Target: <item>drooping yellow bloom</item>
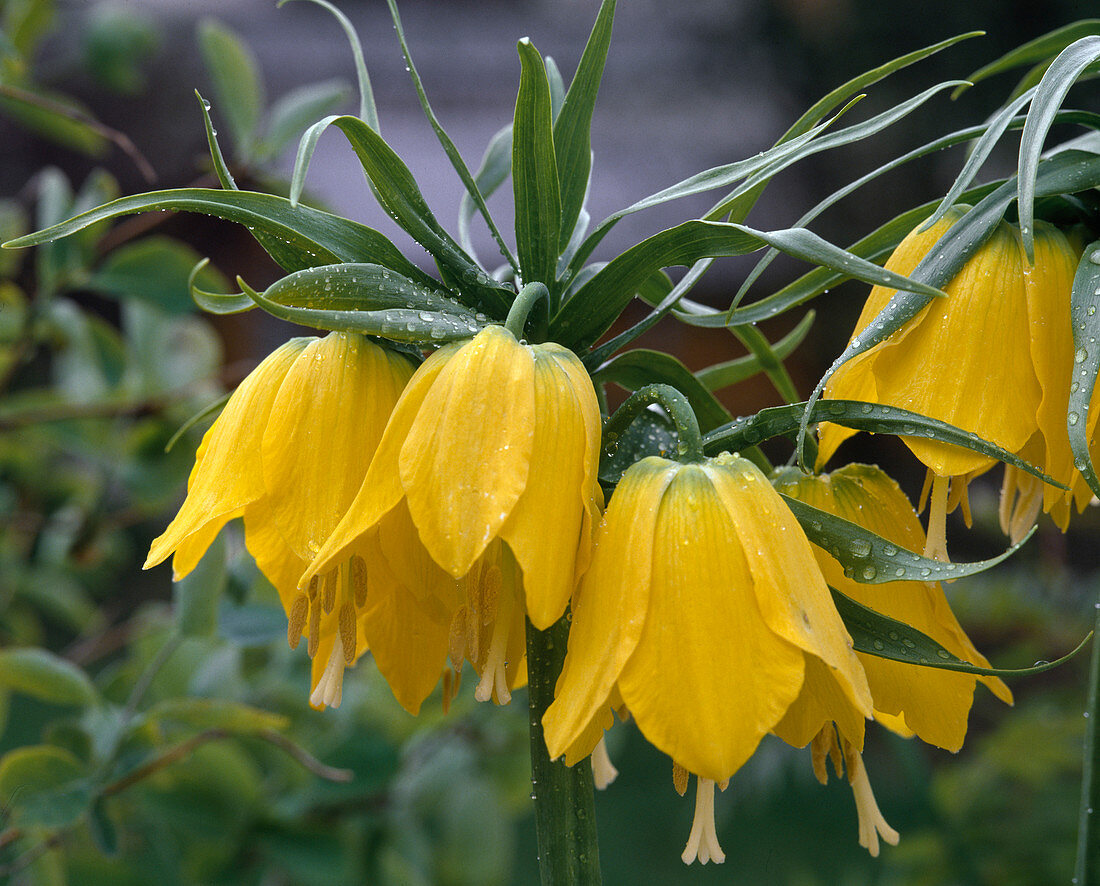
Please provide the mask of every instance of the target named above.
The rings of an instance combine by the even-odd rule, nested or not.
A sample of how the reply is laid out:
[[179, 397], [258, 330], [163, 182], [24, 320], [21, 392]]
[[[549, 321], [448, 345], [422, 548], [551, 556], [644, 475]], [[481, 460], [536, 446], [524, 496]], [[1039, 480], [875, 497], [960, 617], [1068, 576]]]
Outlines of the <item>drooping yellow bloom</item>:
[[[507, 580], [493, 604], [507, 607], [507, 618], [494, 616], [494, 626], [522, 625], [524, 609], [534, 625], [544, 630], [561, 616], [589, 556], [591, 527], [598, 514], [600, 492], [596, 480], [601, 418], [591, 381], [575, 354], [555, 344], [526, 345], [502, 327], [490, 325], [469, 342], [441, 348], [419, 368], [399, 400], [356, 498], [306, 574], [306, 580], [348, 555], [396, 509], [406, 508], [422, 547], [452, 579], [480, 582], [472, 577], [514, 560], [522, 588]], [[522, 634], [490, 637], [489, 647], [522, 649]]]
[[[173, 552], [176, 579], [192, 570], [215, 535], [231, 518], [244, 517], [246, 544], [260, 568], [277, 589], [288, 616], [288, 637], [293, 647], [305, 633], [314, 663], [312, 703], [338, 705], [344, 668], [362, 654], [371, 635], [382, 635], [391, 623], [408, 620], [432, 622], [431, 612], [417, 616], [400, 610], [416, 607], [397, 591], [398, 582], [371, 558], [371, 593], [368, 601], [366, 560], [347, 558], [321, 571], [302, 593], [298, 581], [343, 515], [358, 490], [391, 411], [414, 368], [408, 359], [355, 334], [333, 333], [323, 338], [295, 338], [277, 349], [242, 382], [200, 444], [184, 504], [166, 530], [152, 545], [145, 567], [155, 566]], [[439, 606], [435, 614], [445, 637], [447, 613]], [[405, 631], [401, 641], [416, 650], [415, 632]], [[387, 644], [381, 643], [375, 654], [385, 658]], [[443, 664], [440, 654], [435, 675], [437, 680]]]
[[[990, 238], [944, 288], [949, 297], [935, 300], [895, 335], [841, 366], [825, 386], [825, 397], [867, 401], [900, 407], [952, 424], [1019, 454], [1068, 485], [1074, 474], [1066, 427], [1073, 349], [1068, 307], [1078, 253], [1061, 232], [1046, 223], [1035, 226], [1035, 264], [1028, 264], [1018, 227], [1002, 221]], [[964, 479], [991, 468], [994, 460], [974, 452], [919, 437], [901, 438], [929, 470], [933, 485], [928, 554], [945, 557], [941, 524], [950, 498], [954, 504], [965, 495]], [[1064, 493], [1013, 473], [1005, 524], [1017, 536], [1033, 522], [1040, 506], [1068, 515]], [[885, 267], [907, 275], [966, 210], [957, 208], [927, 231], [914, 230], [900, 243]], [[873, 288], [852, 336], [856, 339], [894, 295], [893, 289]], [[853, 430], [825, 423], [821, 430], [819, 464], [824, 464]], [[1012, 513], [1016, 489], [1024, 493]], [[948, 494], [951, 478], [963, 478]]]
[[[954, 752], [962, 747], [976, 681], [980, 681], [1008, 704], [1012, 701], [1011, 692], [999, 678], [923, 667], [857, 652], [866, 672], [877, 718], [902, 726], [926, 742]], [[920, 551], [925, 543], [924, 533], [907, 497], [893, 479], [875, 466], [850, 464], [828, 475], [808, 476], [793, 468], [778, 471], [774, 482], [778, 491], [857, 524], [902, 547]], [[935, 640], [956, 657], [982, 667], [989, 667], [988, 661], [977, 651], [953, 614], [939, 583], [903, 581], [867, 585], [847, 576], [841, 564], [816, 544], [813, 549], [826, 583], [865, 606], [911, 626]]]
[[821, 684], [829, 693], [833, 719], [845, 717], [848, 708], [862, 718], [871, 715], [871, 699], [866, 680], [801, 527], [757, 468], [736, 456], [725, 455], [689, 466], [651, 456], [635, 464], [622, 477], [600, 527], [591, 564], [576, 595], [568, 651], [554, 700], [543, 720], [547, 745], [552, 758], [574, 751], [577, 740], [589, 733], [592, 746], [591, 724], [605, 716], [616, 689], [645, 736], [687, 771], [719, 783], [730, 777], [751, 755], [762, 737], [778, 725], [811, 673], [820, 671]]

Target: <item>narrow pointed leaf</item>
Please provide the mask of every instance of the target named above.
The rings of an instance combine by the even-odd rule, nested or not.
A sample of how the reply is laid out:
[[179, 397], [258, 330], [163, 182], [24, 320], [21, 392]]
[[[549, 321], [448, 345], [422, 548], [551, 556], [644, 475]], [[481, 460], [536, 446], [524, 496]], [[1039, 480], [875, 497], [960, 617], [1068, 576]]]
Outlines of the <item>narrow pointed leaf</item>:
[[6, 249], [33, 246], [62, 238], [102, 221], [135, 213], [163, 210], [187, 211], [214, 216], [262, 230], [280, 245], [269, 254], [288, 271], [345, 261], [367, 261], [381, 264], [428, 285], [435, 281], [406, 259], [393, 243], [380, 233], [362, 224], [305, 206], [292, 206], [286, 198], [255, 192], [189, 188], [150, 192], [118, 199], [47, 228], [3, 244]]
[[562, 223], [560, 195], [549, 87], [543, 62], [536, 48], [525, 38], [517, 43], [522, 68], [514, 119], [512, 170], [515, 205], [515, 232], [522, 278], [525, 283], [541, 282], [552, 288], [555, 279]]
[[318, 329], [349, 332], [378, 336], [394, 342], [434, 345], [473, 337], [485, 324], [446, 313], [403, 308], [398, 308], [368, 311], [308, 308], [284, 305], [270, 300], [238, 280], [245, 292], [265, 311], [281, 319]]
[[402, 160], [378, 134], [358, 118], [343, 115], [329, 121], [343, 132], [355, 152], [383, 207], [391, 217], [435, 258], [439, 265], [457, 278], [465, 301], [483, 304], [487, 310], [505, 316], [513, 295], [508, 287], [492, 279], [467, 255], [440, 225], [429, 208], [411, 172]]
[[[711, 391], [717, 391], [734, 385], [764, 371], [758, 356], [750, 355], [711, 366], [696, 373], [698, 380]], [[810, 309], [793, 330], [773, 345], [773, 353], [780, 359], [786, 359], [803, 341], [811, 328], [815, 319], [815, 312]]]
[[762, 232], [742, 225], [695, 220], [664, 231], [631, 248], [604, 267], [564, 305], [552, 323], [552, 337], [568, 345], [587, 346], [604, 332], [630, 301], [640, 285], [655, 272], [666, 267], [693, 264], [703, 258], [745, 254], [767, 246], [774, 246], [794, 257], [840, 270], [858, 279], [902, 289], [914, 287], [931, 296], [940, 294], [938, 290], [893, 273], [843, 250], [803, 229]]
[[185, 421], [173, 434], [164, 447], [165, 454], [169, 452], [187, 431], [208, 417], [221, 410], [230, 398], [231, 393], [227, 393], [210, 404], [197, 412]]
[[1100, 495], [1100, 484], [1090, 454], [1090, 423], [1088, 412], [1100, 367], [1100, 271], [1100, 239], [1086, 247], [1076, 273], [1071, 296], [1071, 317], [1075, 348], [1074, 361], [1067, 417], [1067, 427], [1076, 467], [1095, 495]]
[[330, 80], [298, 87], [292, 90], [273, 103], [268, 116], [263, 138], [257, 148], [257, 152], [263, 159], [276, 160], [287, 145], [297, 138], [315, 121], [334, 112], [345, 102], [349, 95], [349, 88], [343, 80]]
[[257, 63], [251, 52], [234, 33], [219, 22], [208, 19], [201, 22], [198, 30], [199, 46], [213, 85], [214, 96], [224, 113], [233, 138], [237, 155], [242, 158], [249, 157], [257, 132], [260, 115], [265, 104], [264, 91]]
[[850, 400], [830, 400], [817, 400], [809, 409], [802, 403], [764, 409], [754, 415], [738, 419], [705, 435], [704, 443], [707, 454], [739, 450], [774, 437], [795, 435], [804, 413], [808, 414], [810, 423], [826, 421], [861, 431], [932, 439], [976, 452], [1015, 466], [1058, 488], [1066, 487], [1016, 455], [971, 433], [938, 420], [896, 407]]
[[614, 381], [632, 392], [653, 383], [663, 383], [672, 386], [686, 396], [704, 432], [719, 426], [731, 420], [730, 414], [705, 386], [676, 358], [664, 352], [644, 349], [635, 349], [617, 355], [600, 367], [592, 378], [597, 381]]
[[[1085, 36], [1100, 34], [1100, 19], [1086, 19], [1061, 27], [1021, 45], [964, 78], [972, 85], [995, 75], [1015, 68], [1047, 61], [1062, 51], [1066, 46]], [[961, 86], [951, 95], [954, 100], [968, 86]]]
[[591, 167], [590, 125], [610, 42], [615, 10], [615, 0], [603, 0], [599, 12], [577, 70], [556, 120], [553, 130], [557, 167], [560, 176], [561, 204], [561, 232], [560, 249], [564, 249], [574, 229], [586, 194]]
[[200, 273], [209, 263], [209, 258], [203, 258], [192, 268], [188, 282], [191, 299], [199, 308], [209, 313], [218, 314], [230, 314], [239, 313], [250, 310], [256, 307], [255, 303], [246, 295], [242, 293], [235, 294], [209, 291], [200, 289], [197, 284], [197, 279]]
[[432, 109], [407, 43], [397, 5], [396, 0], [387, 0], [398, 39], [406, 64], [406, 69], [412, 81], [423, 111], [453, 167], [465, 186], [466, 192], [465, 196], [470, 198], [481, 213], [502, 254], [515, 272], [519, 273], [519, 266], [511, 251], [498, 230], [485, 202], [484, 197], [456, 147], [441, 125]]
[[900, 662], [985, 676], [1010, 677], [1041, 673], [1061, 665], [1077, 654], [1091, 637], [1091, 633], [1070, 653], [1054, 661], [1041, 663], [1031, 667], [1015, 669], [986, 668], [973, 665], [958, 658], [931, 638], [906, 624], [881, 614], [830, 588], [836, 607], [853, 641], [853, 647], [856, 651]]
[[195, 89], [195, 96], [199, 101], [204, 123], [212, 164], [216, 175], [223, 189], [228, 190], [239, 190], [227, 165], [220, 147], [210, 114], [210, 103]]
[[[475, 320], [475, 311], [437, 289], [429, 288], [379, 265], [359, 263], [342, 263], [298, 271], [281, 279], [267, 288], [263, 294], [265, 299], [289, 307], [320, 308], [344, 311], [374, 311], [388, 309], [407, 309], [446, 313], [471, 322]], [[477, 320], [484, 322], [489, 319], [482, 314]]]
[[900, 546], [856, 524], [781, 493], [783, 499], [802, 527], [808, 539], [825, 550], [841, 564], [847, 577], [861, 583], [876, 584], [898, 581], [947, 581], [986, 571], [1015, 553], [1034, 533], [1034, 529], [1022, 540], [994, 558], [969, 563], [945, 562], [928, 558]]
[[[486, 198], [496, 191], [508, 177], [511, 171], [512, 139], [512, 124], [510, 123], [496, 132], [486, 149], [479, 168], [474, 177], [476, 188]], [[466, 191], [461, 198], [458, 220], [459, 243], [470, 256], [476, 258], [470, 237], [469, 225], [476, 208], [470, 193]]]
[[1036, 195], [1036, 176], [1046, 136], [1067, 93], [1084, 69], [1100, 57], [1100, 36], [1087, 36], [1076, 41], [1061, 52], [1048, 69], [1036, 89], [1021, 138], [1018, 172], [1018, 207], [1021, 233], [1025, 252], [1029, 259], [1033, 257], [1034, 202]]

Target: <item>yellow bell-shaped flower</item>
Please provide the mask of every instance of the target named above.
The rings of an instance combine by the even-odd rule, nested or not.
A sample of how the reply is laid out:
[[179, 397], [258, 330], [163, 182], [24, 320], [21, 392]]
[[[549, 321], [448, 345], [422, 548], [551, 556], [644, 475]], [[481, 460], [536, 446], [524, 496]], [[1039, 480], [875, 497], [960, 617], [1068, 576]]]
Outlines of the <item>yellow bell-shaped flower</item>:
[[[621, 699], [648, 740], [686, 770], [712, 782], [724, 782], [751, 756], [762, 737], [776, 727], [807, 684], [824, 693], [823, 705], [830, 719], [866, 718], [872, 713], [871, 695], [862, 669], [801, 527], [759, 470], [745, 459], [724, 455], [692, 465], [651, 456], [625, 471], [600, 526], [590, 566], [575, 597], [568, 651], [554, 701], [542, 720], [549, 754], [574, 760], [593, 749], [610, 705]], [[589, 746], [577, 752], [582, 738]]]
[[[1005, 221], [945, 287], [946, 298], [936, 299], [895, 335], [842, 365], [825, 385], [825, 397], [860, 400], [900, 407], [952, 424], [1024, 457], [1068, 485], [1074, 473], [1066, 426], [1073, 348], [1068, 306], [1079, 253], [1061, 232], [1048, 224], [1036, 224], [1034, 264], [1028, 264], [1018, 228]], [[932, 498], [928, 553], [945, 557], [941, 524], [948, 505], [951, 478], [963, 478], [950, 497], [955, 504], [965, 495], [964, 479], [991, 468], [994, 460], [972, 451], [918, 437], [901, 438], [930, 471]], [[1040, 506], [1065, 512], [1066, 494], [1011, 472], [1012, 482], [1004, 523], [1016, 538], [1033, 522]], [[909, 275], [932, 246], [966, 211], [958, 207], [926, 231], [913, 230], [899, 245], [886, 264], [887, 269]], [[851, 338], [857, 338], [895, 294], [893, 290], [874, 286]], [[853, 430], [824, 423], [820, 437], [819, 465], [823, 465]], [[1017, 488], [1025, 494], [1013, 505]]]
[[[928, 743], [955, 752], [961, 748], [967, 729], [967, 721], [976, 682], [981, 681], [998, 697], [1011, 704], [1012, 693], [999, 678], [924, 667], [857, 653], [864, 667], [874, 703], [876, 717], [892, 727], [916, 735]], [[778, 491], [863, 527], [904, 548], [921, 551], [925, 541], [924, 533], [908, 499], [893, 479], [875, 466], [850, 464], [828, 475], [808, 476], [795, 469], [781, 469], [773, 480]], [[846, 576], [842, 565], [816, 544], [813, 551], [827, 583], [858, 602], [921, 631], [957, 657], [981, 667], [989, 667], [988, 661], [977, 651], [952, 612], [939, 583], [899, 581], [868, 585]], [[850, 737], [841, 726], [842, 736]]]
[[[440, 348], [417, 371], [398, 402], [357, 496], [305, 575], [305, 581], [339, 561], [370, 535], [395, 509], [406, 508], [419, 540], [408, 549], [422, 545], [443, 571], [458, 581], [470, 575], [497, 539], [506, 546], [522, 581], [521, 608], [537, 628], [546, 629], [563, 614], [580, 572], [587, 566], [592, 526], [598, 515], [600, 494], [596, 479], [600, 438], [600, 414], [591, 380], [575, 354], [555, 344], [527, 345], [500, 326], [489, 326], [468, 342]], [[517, 646], [516, 639], [499, 638], [498, 645]]]
[[[269, 355], [237, 388], [199, 446], [184, 503], [164, 533], [153, 542], [145, 567], [153, 567], [172, 553], [176, 580], [193, 569], [212, 539], [231, 518], [244, 517], [246, 546], [279, 594], [288, 616], [288, 636], [293, 647], [305, 632], [314, 663], [313, 704], [339, 704], [343, 669], [366, 650], [364, 623], [372, 621], [371, 612], [384, 607], [386, 576], [377, 576], [378, 591], [366, 605], [366, 562], [349, 559], [333, 565], [309, 584], [307, 592], [298, 591], [299, 580], [356, 495], [392, 409], [414, 370], [409, 359], [355, 334], [332, 333], [324, 338], [294, 338]], [[447, 613], [439, 612], [445, 633]]]

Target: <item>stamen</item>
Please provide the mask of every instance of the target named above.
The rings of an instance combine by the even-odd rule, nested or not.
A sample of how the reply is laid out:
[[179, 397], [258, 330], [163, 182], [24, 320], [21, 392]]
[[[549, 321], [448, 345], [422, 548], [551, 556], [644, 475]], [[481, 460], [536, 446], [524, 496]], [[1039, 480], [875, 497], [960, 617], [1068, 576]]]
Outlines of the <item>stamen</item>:
[[842, 758], [840, 749], [838, 745], [835, 728], [831, 722], [818, 732], [811, 742], [811, 758], [814, 774], [820, 784], [824, 785], [828, 784], [828, 774], [825, 760], [831, 757], [835, 774], [839, 777], [842, 772]]
[[350, 573], [350, 578], [353, 594], [354, 604], [357, 609], [363, 609], [366, 604], [368, 588], [367, 569], [365, 561], [360, 556], [356, 555], [351, 558]]
[[292, 651], [298, 647], [309, 612], [309, 600], [305, 593], [300, 593], [293, 602], [288, 618], [288, 643]]
[[342, 684], [346, 657], [341, 638], [337, 635], [325, 669], [316, 686], [310, 696], [310, 703], [316, 707], [327, 706], [333, 708], [338, 708], [342, 700]]
[[442, 685], [442, 709], [445, 716], [449, 711], [450, 705], [454, 697], [453, 691], [454, 681], [454, 671], [447, 667], [444, 671]]
[[350, 602], [344, 602], [340, 608], [338, 624], [341, 644], [343, 649], [345, 663], [350, 666], [354, 663], [357, 644], [357, 628], [355, 610]]
[[321, 580], [320, 576], [315, 575], [311, 579], [307, 588], [307, 593], [310, 603], [317, 599], [318, 592]]
[[1043, 489], [1042, 482], [1029, 475], [1021, 473], [1017, 481], [1019, 495], [1015, 502], [1009, 522], [1008, 533], [1011, 543], [1015, 544], [1022, 540], [1035, 522], [1042, 506], [1043, 496]]
[[946, 546], [946, 524], [947, 500], [950, 482], [950, 478], [933, 475], [931, 497], [929, 508], [928, 528], [926, 544], [924, 552], [925, 557], [949, 562]]
[[868, 850], [871, 856], [877, 857], [879, 853], [879, 837], [891, 845], [898, 845], [899, 835], [885, 820], [877, 805], [861, 756], [858, 752], [852, 752], [848, 757], [849, 779], [857, 809], [859, 833], [859, 844]]
[[927, 469], [921, 492], [918, 498], [918, 502], [917, 513], [923, 513], [924, 510], [928, 503], [929, 495], [931, 490], [934, 473], [931, 469]]
[[339, 581], [339, 567], [327, 573], [324, 577], [322, 595], [322, 603], [325, 614], [330, 614], [335, 607], [336, 597]]
[[599, 790], [604, 790], [614, 781], [618, 774], [618, 770], [614, 767], [607, 750], [604, 738], [602, 735], [591, 755], [591, 763], [595, 787]]
[[951, 493], [951, 500], [948, 508], [949, 512], [953, 511], [956, 507], [960, 508], [964, 523], [968, 529], [972, 528], [973, 522], [969, 499], [969, 489], [970, 475], [952, 478]]
[[1011, 465], [1005, 465], [1000, 496], [998, 512], [1000, 528], [1005, 535], [1010, 535], [1011, 516], [1018, 491], [1018, 469]]
[[690, 773], [682, 766], [674, 761], [672, 775], [674, 788], [681, 798], [684, 796], [688, 787]]
[[[484, 702], [492, 698], [495, 690], [496, 699], [499, 704], [506, 704], [510, 702], [510, 691], [507, 684], [506, 663], [507, 643], [509, 635], [513, 600], [511, 594], [498, 594], [492, 626], [490, 645], [481, 674], [481, 679], [475, 691], [475, 699]], [[500, 570], [493, 567], [499, 577]], [[497, 584], [499, 590], [499, 578]]]
[[308, 644], [307, 648], [308, 654], [311, 659], [315, 657], [319, 646], [320, 628], [321, 608], [315, 595], [311, 602], [309, 614], [308, 635]]
[[465, 606], [461, 606], [453, 613], [448, 636], [448, 657], [452, 667], [455, 671], [460, 671], [463, 663], [466, 641], [466, 634], [467, 610]]
[[714, 819], [714, 781], [696, 776], [697, 785], [695, 811], [692, 827], [687, 843], [681, 857], [684, 864], [690, 864], [696, 860], [705, 865], [710, 861], [723, 864], [725, 856], [718, 842]]

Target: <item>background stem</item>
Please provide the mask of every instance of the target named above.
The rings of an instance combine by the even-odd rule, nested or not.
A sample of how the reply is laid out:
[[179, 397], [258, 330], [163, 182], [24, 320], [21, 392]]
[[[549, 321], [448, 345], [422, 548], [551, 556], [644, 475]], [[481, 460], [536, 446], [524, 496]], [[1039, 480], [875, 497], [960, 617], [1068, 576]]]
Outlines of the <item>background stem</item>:
[[1100, 617], [1100, 602], [1096, 611], [1096, 624], [1093, 635], [1084, 744], [1081, 799], [1079, 817], [1077, 853], [1074, 875], [1072, 882], [1078, 886], [1092, 886], [1100, 883], [1100, 817], [1100, 749], [1098, 738], [1100, 712]]
[[588, 759], [571, 768], [549, 759], [543, 735], [542, 715], [553, 700], [554, 689], [567, 649], [568, 621], [564, 617], [546, 631], [538, 631], [527, 621], [527, 646], [532, 784], [542, 886], [598, 886], [601, 880], [596, 833], [592, 769]]

